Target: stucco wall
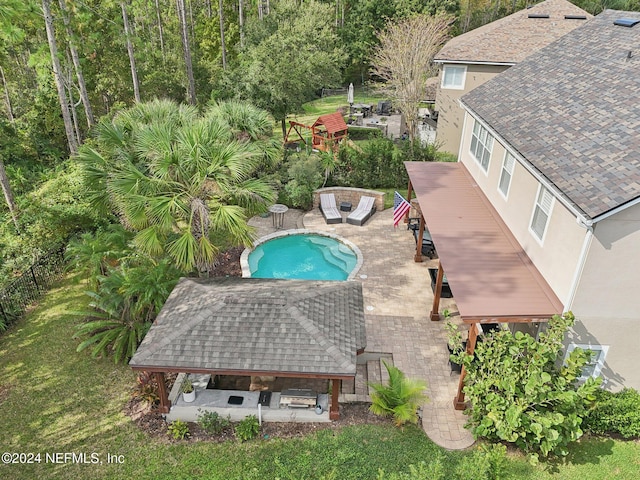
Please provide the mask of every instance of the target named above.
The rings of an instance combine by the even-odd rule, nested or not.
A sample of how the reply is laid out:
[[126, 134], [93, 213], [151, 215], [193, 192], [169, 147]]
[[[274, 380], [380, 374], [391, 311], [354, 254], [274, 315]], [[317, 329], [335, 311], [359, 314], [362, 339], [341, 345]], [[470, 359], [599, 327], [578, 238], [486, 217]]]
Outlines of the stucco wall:
[[339, 208], [340, 202], [348, 202], [352, 204], [352, 209], [356, 208], [360, 200], [361, 196], [369, 196], [375, 198], [376, 211], [380, 211], [384, 210], [385, 192], [357, 188], [345, 187], [326, 187], [314, 191], [313, 198], [313, 209], [318, 208], [320, 203], [320, 194], [327, 193], [333, 193], [336, 200], [336, 204]]
[[457, 155], [459, 149], [464, 113], [459, 104], [460, 97], [487, 81], [508, 68], [508, 66], [488, 65], [467, 65], [467, 71], [465, 81], [464, 89], [460, 90], [441, 88], [443, 67], [449, 64], [443, 64], [440, 69], [438, 86], [435, 109], [439, 112], [436, 136], [436, 140], [437, 144], [441, 145], [441, 150]]
[[469, 151], [474, 119], [467, 114], [460, 159], [465, 165], [479, 186], [497, 211], [560, 300], [564, 303], [568, 300], [584, 239], [587, 231], [578, 225], [575, 216], [555, 199], [542, 243], [529, 229], [540, 182], [527, 171], [523, 165], [516, 161], [507, 198], [498, 189], [505, 151], [504, 147], [495, 139], [487, 173], [485, 172]]

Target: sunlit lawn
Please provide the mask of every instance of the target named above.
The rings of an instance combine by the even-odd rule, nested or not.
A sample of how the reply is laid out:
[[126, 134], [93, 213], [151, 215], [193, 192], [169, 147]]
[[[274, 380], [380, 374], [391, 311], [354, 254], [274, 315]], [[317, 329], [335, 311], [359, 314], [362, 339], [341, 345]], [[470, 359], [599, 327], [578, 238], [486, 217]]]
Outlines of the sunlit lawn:
[[[446, 469], [452, 473], [468, 453], [446, 452], [430, 442], [419, 428], [409, 427], [402, 430], [393, 427], [361, 426], [346, 428], [338, 432], [326, 431], [302, 439], [286, 440], [262, 439], [249, 443], [172, 442], [150, 438], [136, 427], [123, 412], [123, 407], [129, 398], [134, 376], [128, 367], [115, 365], [110, 359], [92, 359], [86, 352], [76, 353], [77, 340], [72, 339], [73, 327], [80, 320], [68, 313], [82, 309], [86, 302], [82, 285], [77, 278], [69, 278], [57, 289], [49, 293], [31, 313], [0, 338], [0, 442], [2, 452], [41, 453], [40, 462], [26, 465], [0, 465], [0, 479], [78, 479], [136, 478], [173, 479], [200, 478], [223, 479], [369, 479], [376, 478], [379, 467], [388, 472], [407, 472], [407, 465], [429, 460], [439, 453], [445, 456]], [[640, 446], [634, 442], [622, 442], [605, 439], [586, 441], [575, 447], [568, 463], [533, 468], [520, 455], [509, 455], [507, 479], [634, 479], [640, 477]], [[47, 463], [45, 453], [87, 454], [96, 453], [99, 464]], [[107, 454], [123, 456], [124, 464], [107, 464]], [[458, 478], [453, 474], [447, 474], [446, 479]]]

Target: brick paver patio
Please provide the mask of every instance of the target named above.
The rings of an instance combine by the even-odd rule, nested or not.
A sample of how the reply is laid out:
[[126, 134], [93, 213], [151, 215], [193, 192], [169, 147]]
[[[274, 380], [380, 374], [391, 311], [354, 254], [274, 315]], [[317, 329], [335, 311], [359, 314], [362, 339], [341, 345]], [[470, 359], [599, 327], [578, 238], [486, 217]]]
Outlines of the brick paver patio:
[[[428, 384], [427, 393], [430, 399], [423, 409], [423, 427], [429, 438], [442, 447], [450, 449], [464, 449], [475, 443], [470, 433], [464, 428], [465, 418], [462, 413], [453, 409], [453, 399], [457, 389], [459, 374], [450, 374], [444, 322], [433, 322], [428, 320], [433, 298], [427, 267], [437, 267], [438, 261], [426, 259], [421, 263], [414, 262], [415, 245], [412, 234], [401, 224], [397, 229], [393, 229], [391, 209], [378, 212], [361, 228], [347, 223], [327, 225], [317, 209], [307, 213], [291, 210], [285, 214], [284, 229], [301, 228], [330, 232], [341, 236], [356, 244], [364, 255], [364, 264], [356, 277], [363, 285], [367, 338], [366, 352], [392, 353], [393, 363], [409, 377], [424, 379]], [[271, 218], [254, 218], [249, 223], [256, 227], [260, 236], [273, 232]], [[441, 311], [447, 308], [454, 314], [457, 310], [453, 299], [441, 299]]]

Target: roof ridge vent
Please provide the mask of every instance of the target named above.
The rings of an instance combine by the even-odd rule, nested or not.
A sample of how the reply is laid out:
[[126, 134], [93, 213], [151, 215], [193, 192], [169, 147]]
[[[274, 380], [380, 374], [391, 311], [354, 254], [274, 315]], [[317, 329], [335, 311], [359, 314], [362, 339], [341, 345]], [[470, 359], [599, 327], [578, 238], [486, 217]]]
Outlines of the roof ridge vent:
[[564, 19], [571, 20], [586, 20], [588, 16], [584, 15], [564, 15]]
[[634, 26], [639, 23], [640, 23], [640, 19], [630, 18], [619, 18], [613, 22], [614, 25], [627, 27], [630, 28]]
[[528, 13], [528, 18], [550, 18], [550, 15], [546, 13], [530, 13], [529, 15]]

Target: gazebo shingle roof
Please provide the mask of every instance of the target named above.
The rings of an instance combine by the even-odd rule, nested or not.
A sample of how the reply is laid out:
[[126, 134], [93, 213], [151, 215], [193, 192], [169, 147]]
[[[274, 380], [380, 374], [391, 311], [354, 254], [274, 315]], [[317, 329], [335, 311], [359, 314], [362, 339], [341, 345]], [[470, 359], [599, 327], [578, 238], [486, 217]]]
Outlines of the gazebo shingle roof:
[[[435, 57], [435, 62], [466, 63], [481, 63], [516, 64], [523, 60], [533, 52], [549, 44], [574, 29], [584, 24], [585, 20], [573, 19], [566, 19], [564, 15], [575, 16], [584, 16], [588, 19], [593, 18], [590, 14], [566, 0], [546, 0], [529, 8], [517, 12], [453, 38], [445, 45]], [[549, 18], [529, 18], [529, 15], [549, 14]]]
[[342, 132], [347, 130], [348, 128], [341, 113], [339, 112], [335, 112], [330, 114], [326, 114], [319, 117], [313, 125], [314, 128], [323, 124], [329, 134], [333, 134], [338, 132]]
[[463, 106], [487, 123], [501, 138], [562, 192], [569, 203], [593, 219], [640, 196], [640, 28], [640, 24], [630, 28], [614, 25], [614, 20], [624, 17], [640, 19], [640, 13], [607, 10], [592, 20], [461, 98]]
[[249, 374], [254, 373], [354, 376], [356, 367], [356, 352], [365, 346], [364, 316], [361, 284], [357, 282], [342, 282], [232, 278], [217, 279], [181, 279], [172, 292], [155, 322], [130, 362], [133, 369], [157, 371], [178, 370], [245, 371]]

